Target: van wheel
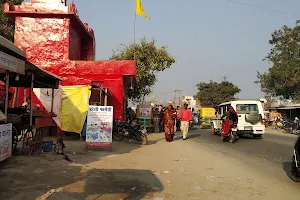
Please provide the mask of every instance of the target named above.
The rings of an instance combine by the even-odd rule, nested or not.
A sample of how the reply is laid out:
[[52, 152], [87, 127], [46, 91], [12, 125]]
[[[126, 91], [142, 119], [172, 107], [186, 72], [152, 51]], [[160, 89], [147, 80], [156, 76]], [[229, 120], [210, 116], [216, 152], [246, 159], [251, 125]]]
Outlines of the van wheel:
[[216, 129], [215, 129], [213, 124], [211, 124], [211, 131], [212, 135], [216, 135]]
[[256, 139], [262, 139], [262, 134], [253, 134], [253, 138]]

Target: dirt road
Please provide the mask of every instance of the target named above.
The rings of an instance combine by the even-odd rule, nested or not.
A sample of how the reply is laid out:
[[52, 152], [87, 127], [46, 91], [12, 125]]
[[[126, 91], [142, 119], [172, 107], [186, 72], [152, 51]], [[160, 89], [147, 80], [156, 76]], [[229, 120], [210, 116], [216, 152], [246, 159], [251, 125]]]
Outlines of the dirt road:
[[[200, 130], [196, 130], [191, 133], [190, 139], [185, 141], [181, 140], [179, 133], [174, 142], [170, 143], [165, 142], [162, 134], [153, 134], [149, 136], [151, 141], [149, 146], [140, 146], [135, 144], [120, 142], [114, 142], [113, 152], [105, 152], [94, 149], [87, 153], [84, 152], [84, 143], [76, 141], [67, 143], [67, 149], [70, 157], [75, 163], [64, 162], [59, 156], [46, 155], [35, 157], [14, 157], [6, 162], [0, 164], [0, 200], [18, 199], [27, 200], [43, 199], [58, 200], [103, 200], [137, 199], [156, 200], [190, 200], [205, 199], [209, 200], [248, 199], [259, 199], [268, 200], [279, 199], [300, 200], [300, 186], [287, 178], [282, 181], [272, 174], [255, 168], [247, 162], [247, 158], [234, 157], [231, 153], [221, 152], [219, 148], [213, 148], [207, 144], [202, 146], [199, 141], [203, 135], [210, 133]], [[262, 160], [249, 158], [249, 162], [255, 162], [257, 167]], [[77, 155], [72, 155], [74, 150]]]

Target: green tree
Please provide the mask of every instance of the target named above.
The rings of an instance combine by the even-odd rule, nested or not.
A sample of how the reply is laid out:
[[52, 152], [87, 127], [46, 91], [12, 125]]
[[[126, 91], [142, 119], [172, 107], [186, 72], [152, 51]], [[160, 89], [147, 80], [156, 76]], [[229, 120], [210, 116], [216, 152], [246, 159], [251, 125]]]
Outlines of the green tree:
[[5, 2], [9, 2], [11, 6], [15, 5], [20, 4], [24, 1], [22, 0], [0, 0], [0, 35], [6, 38], [11, 41], [13, 41], [14, 31], [14, 25], [15, 27], [14, 21], [3, 13], [3, 7]]
[[133, 89], [128, 88], [127, 92], [128, 98], [135, 102], [142, 101], [147, 95], [151, 93], [151, 90], [157, 80], [156, 77], [157, 73], [166, 69], [170, 68], [172, 64], [176, 62], [174, 58], [168, 53], [166, 45], [160, 48], [156, 47], [156, 40], [153, 39], [148, 43], [145, 37], [139, 43], [127, 45], [121, 44], [120, 48], [113, 52], [111, 60], [136, 60], [137, 70], [136, 78], [137, 82]]
[[269, 53], [265, 58], [272, 66], [266, 73], [262, 73], [258, 72], [258, 81], [255, 82], [260, 84], [261, 88], [265, 93], [279, 96], [283, 96], [287, 98], [291, 97], [295, 99], [300, 99], [300, 59], [300, 21], [297, 21], [295, 27], [291, 28], [284, 26], [279, 30], [277, 30], [273, 33], [271, 38], [269, 42], [273, 47]]
[[194, 96], [197, 97], [200, 101], [201, 105], [210, 106], [215, 107], [222, 103], [229, 101], [231, 101], [235, 99], [235, 95], [239, 93], [241, 90], [236, 86], [232, 83], [225, 79], [219, 83], [211, 80], [209, 83], [201, 82], [197, 85], [198, 91], [196, 95]]

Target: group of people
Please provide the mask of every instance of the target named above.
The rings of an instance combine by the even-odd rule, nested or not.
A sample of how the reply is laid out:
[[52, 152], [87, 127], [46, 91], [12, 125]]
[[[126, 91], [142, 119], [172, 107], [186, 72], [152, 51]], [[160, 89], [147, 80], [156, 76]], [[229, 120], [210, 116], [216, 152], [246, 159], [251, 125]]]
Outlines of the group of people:
[[185, 140], [187, 139], [189, 129], [191, 121], [192, 121], [192, 113], [190, 109], [188, 108], [188, 104], [184, 104], [184, 109], [180, 109], [179, 105], [176, 109], [171, 105], [169, 105], [165, 110], [161, 107], [156, 107], [153, 113], [154, 125], [154, 132], [158, 133], [159, 132], [164, 131], [166, 141], [169, 142], [173, 141], [175, 134], [175, 130], [177, 131], [181, 130], [183, 135], [182, 137], [184, 141]]

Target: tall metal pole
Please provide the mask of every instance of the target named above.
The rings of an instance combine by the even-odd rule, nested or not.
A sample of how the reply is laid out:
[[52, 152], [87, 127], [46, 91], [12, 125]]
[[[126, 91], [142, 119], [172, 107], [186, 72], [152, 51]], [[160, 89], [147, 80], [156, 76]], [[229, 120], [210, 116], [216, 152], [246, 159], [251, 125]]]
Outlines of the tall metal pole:
[[182, 105], [181, 104], [181, 90], [178, 90], [179, 93], [178, 106]]
[[33, 99], [33, 95], [34, 79], [34, 74], [33, 72], [31, 76], [31, 80], [30, 95], [30, 127], [32, 127], [33, 123], [33, 118], [32, 120], [33, 116], [33, 105], [32, 107]]
[[6, 92], [5, 105], [5, 114], [7, 118], [8, 111], [7, 113], [9, 102], [9, 98], [8, 100], [9, 96], [9, 73], [10, 72], [6, 71], [6, 85], [5, 83], [6, 88]]
[[136, 44], [136, 18], [137, 16], [135, 11], [134, 24], [134, 44]]
[[174, 100], [173, 101], [175, 105], [176, 102], [176, 98], [177, 90], [174, 90]]
[[[136, 39], [136, 16], [137, 18], [136, 11], [136, 1], [135, 3], [135, 7], [134, 14], [135, 12], [134, 21], [134, 47], [135, 49]], [[136, 53], [134, 50], [134, 60], [136, 60]]]

